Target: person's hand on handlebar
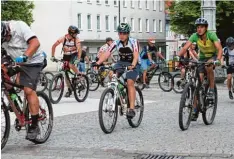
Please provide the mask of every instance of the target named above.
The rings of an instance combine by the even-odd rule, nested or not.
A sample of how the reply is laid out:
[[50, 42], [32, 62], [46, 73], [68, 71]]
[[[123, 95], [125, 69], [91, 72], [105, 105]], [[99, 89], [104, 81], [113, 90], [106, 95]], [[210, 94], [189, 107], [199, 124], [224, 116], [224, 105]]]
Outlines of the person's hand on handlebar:
[[23, 54], [23, 55], [20, 56], [15, 58], [15, 62], [18, 63], [22, 63], [27, 62], [28, 56], [27, 56]]
[[135, 65], [130, 65], [129, 67], [128, 65], [128, 70], [133, 70], [135, 67]]

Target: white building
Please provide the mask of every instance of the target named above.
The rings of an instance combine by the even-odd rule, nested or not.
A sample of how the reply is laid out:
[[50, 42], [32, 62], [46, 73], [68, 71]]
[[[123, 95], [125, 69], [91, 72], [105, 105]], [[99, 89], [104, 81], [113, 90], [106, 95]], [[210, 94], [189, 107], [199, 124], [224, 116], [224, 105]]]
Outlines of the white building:
[[[35, 7], [33, 14], [35, 22], [31, 25], [33, 30], [39, 38], [43, 49], [44, 49], [50, 58], [52, 44], [60, 37], [63, 36], [67, 33], [67, 29], [69, 25], [75, 25], [81, 30], [80, 37], [83, 41], [82, 44], [88, 46], [88, 52], [92, 59], [95, 57], [98, 50], [105, 42], [105, 38], [108, 37], [117, 38], [117, 34], [116, 29], [119, 23], [119, 12], [120, 14], [120, 22], [128, 22], [132, 27], [131, 36], [140, 40], [142, 46], [146, 42], [149, 37], [155, 37], [157, 42], [165, 42], [165, 25], [164, 0], [120, 0], [122, 1], [114, 0], [79, 0], [77, 1], [71, 0], [65, 1], [34, 1]], [[61, 56], [61, 46], [56, 49], [56, 56]], [[49, 61], [49, 70], [55, 68], [55, 64], [53, 65]]]

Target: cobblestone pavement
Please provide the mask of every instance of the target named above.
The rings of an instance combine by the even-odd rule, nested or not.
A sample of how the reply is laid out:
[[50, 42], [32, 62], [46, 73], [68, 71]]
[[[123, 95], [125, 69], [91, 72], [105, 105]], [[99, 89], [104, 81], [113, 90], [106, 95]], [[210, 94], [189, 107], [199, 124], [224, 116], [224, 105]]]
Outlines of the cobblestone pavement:
[[[190, 128], [186, 131], [181, 131], [178, 124], [178, 112], [180, 95], [173, 92], [166, 93], [161, 91], [156, 85], [149, 89], [143, 92], [146, 103], [143, 120], [139, 128], [134, 129], [129, 126], [127, 120], [123, 117], [119, 117], [117, 123], [115, 130], [110, 134], [104, 134], [101, 130], [99, 125], [97, 109], [98, 109], [98, 102], [103, 88], [99, 89], [95, 92], [91, 92], [86, 102], [82, 103], [77, 103], [74, 98], [67, 101], [63, 98], [60, 104], [54, 105], [55, 115], [53, 131], [49, 139], [45, 144], [39, 145], [35, 145], [30, 142], [25, 140], [25, 131], [16, 132], [12, 126], [9, 140], [6, 146], [2, 151], [2, 159], [20, 158], [29, 159], [50, 159], [54, 158], [58, 159], [63, 158], [69, 159], [80, 158], [104, 158], [123, 159], [144, 158], [145, 154], [160, 155], [171, 155], [170, 159], [180, 158], [191, 159], [212, 159], [229, 158], [234, 159], [234, 101], [229, 100], [227, 90], [221, 84], [218, 88], [219, 100], [217, 113], [213, 125], [205, 126], [200, 115], [199, 120], [190, 124]], [[77, 110], [84, 108], [95, 107], [95, 109], [91, 109], [80, 113], [68, 113], [66, 108]], [[62, 111], [68, 114], [60, 114], [56, 110]]]

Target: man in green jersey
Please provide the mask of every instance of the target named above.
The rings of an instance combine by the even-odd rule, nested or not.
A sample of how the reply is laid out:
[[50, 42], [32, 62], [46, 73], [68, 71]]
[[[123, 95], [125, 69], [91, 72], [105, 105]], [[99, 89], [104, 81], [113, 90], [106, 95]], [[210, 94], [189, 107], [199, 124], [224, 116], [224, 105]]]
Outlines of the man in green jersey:
[[[199, 57], [199, 61], [214, 63], [216, 65], [220, 65], [220, 61], [222, 57], [223, 52], [222, 47], [218, 38], [215, 32], [208, 31], [208, 23], [206, 19], [202, 18], [198, 18], [195, 22], [197, 32], [191, 35], [191, 36], [185, 45], [180, 51], [177, 56], [183, 56], [186, 52], [186, 51], [194, 42], [198, 44], [197, 45], [200, 51]], [[198, 68], [200, 75], [201, 80], [203, 80], [204, 75], [205, 71], [207, 73], [207, 77], [209, 81], [209, 90], [207, 96], [209, 99], [214, 100], [214, 84], [215, 86], [214, 74], [213, 67], [214, 69], [213, 63], [212, 65], [206, 66], [202, 65], [202, 66]], [[197, 112], [195, 118], [197, 118], [198, 114]], [[195, 107], [195, 111], [196, 113], [196, 109]]]

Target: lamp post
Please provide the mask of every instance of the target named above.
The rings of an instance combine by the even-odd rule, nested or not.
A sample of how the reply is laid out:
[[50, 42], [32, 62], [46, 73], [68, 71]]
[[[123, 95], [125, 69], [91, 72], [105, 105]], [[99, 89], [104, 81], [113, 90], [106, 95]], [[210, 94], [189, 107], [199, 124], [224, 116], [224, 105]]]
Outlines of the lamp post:
[[208, 26], [209, 28], [208, 29], [212, 31], [216, 32], [216, 0], [202, 0], [201, 3], [201, 12], [202, 18], [203, 16], [206, 20], [207, 19], [209, 26]]
[[118, 0], [118, 11], [119, 21], [119, 25], [120, 23], [120, 18], [121, 20], [120, 13], [120, 0]]

